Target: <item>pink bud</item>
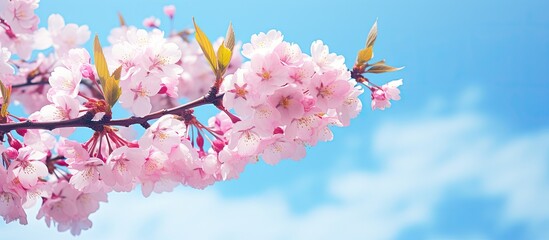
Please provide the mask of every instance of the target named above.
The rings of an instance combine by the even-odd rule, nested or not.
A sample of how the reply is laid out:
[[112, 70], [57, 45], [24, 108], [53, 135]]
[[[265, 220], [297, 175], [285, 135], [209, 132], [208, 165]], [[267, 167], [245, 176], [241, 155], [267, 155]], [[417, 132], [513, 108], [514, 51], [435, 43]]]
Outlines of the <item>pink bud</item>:
[[18, 151], [14, 148], [12, 147], [8, 147], [4, 152], [7, 156], [9, 159], [13, 159], [17, 158], [18, 154]]
[[12, 137], [10, 136], [12, 135], [8, 135], [8, 141], [9, 145], [15, 149], [20, 149], [22, 147], [22, 143], [18, 140]]
[[146, 18], [143, 21], [143, 25], [146, 27], [154, 28], [158, 28], [160, 25], [160, 20], [156, 18], [153, 16]]
[[215, 151], [219, 153], [221, 151], [222, 151], [225, 145], [226, 144], [222, 141], [218, 139], [214, 139], [212, 143], [212, 147]]
[[91, 79], [89, 80], [95, 81], [95, 75], [92, 66], [89, 64], [83, 64], [80, 69], [83, 79], [84, 78]]
[[162, 84], [160, 89], [157, 94], [165, 94], [167, 92], [168, 88], [163, 84]]
[[309, 112], [315, 105], [315, 100], [312, 96], [308, 95], [306, 95], [302, 98], [301, 103], [303, 105], [304, 109], [305, 112]]
[[278, 127], [274, 129], [273, 134], [284, 134], [284, 130], [280, 127]]
[[173, 19], [176, 9], [174, 5], [166, 5], [168, 6], [164, 6], [163, 10], [166, 15], [171, 19]]
[[27, 129], [16, 129], [16, 132], [21, 136], [25, 136], [26, 132], [27, 134]]

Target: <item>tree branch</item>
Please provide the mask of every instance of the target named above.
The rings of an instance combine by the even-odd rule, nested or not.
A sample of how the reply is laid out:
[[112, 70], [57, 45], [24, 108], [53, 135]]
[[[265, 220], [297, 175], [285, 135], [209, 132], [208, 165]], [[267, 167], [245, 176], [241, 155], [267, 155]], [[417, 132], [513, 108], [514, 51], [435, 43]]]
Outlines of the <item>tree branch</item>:
[[95, 130], [99, 130], [106, 126], [123, 126], [127, 127], [133, 125], [138, 124], [146, 128], [149, 126], [148, 120], [157, 119], [167, 114], [182, 115], [186, 110], [203, 105], [210, 104], [216, 105], [223, 97], [224, 93], [221, 93], [212, 98], [207, 95], [182, 105], [173, 108], [160, 110], [141, 117], [133, 117], [121, 119], [92, 121], [93, 116], [93, 112], [88, 112], [81, 116], [73, 119], [59, 121], [45, 122], [33, 122], [29, 120], [22, 122], [0, 124], [0, 134], [4, 134], [13, 130], [22, 129], [41, 129], [50, 130], [69, 127], [86, 127]]

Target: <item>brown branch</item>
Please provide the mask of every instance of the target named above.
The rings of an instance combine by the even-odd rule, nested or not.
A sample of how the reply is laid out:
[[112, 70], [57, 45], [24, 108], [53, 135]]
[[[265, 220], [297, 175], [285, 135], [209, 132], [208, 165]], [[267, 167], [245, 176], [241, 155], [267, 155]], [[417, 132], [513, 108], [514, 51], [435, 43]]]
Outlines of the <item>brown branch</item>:
[[167, 114], [182, 115], [185, 111], [202, 105], [211, 104], [218, 105], [224, 94], [223, 93], [213, 96], [207, 95], [182, 105], [173, 108], [160, 110], [141, 117], [133, 117], [121, 119], [92, 121], [93, 113], [89, 112], [77, 118], [67, 120], [46, 122], [33, 122], [29, 120], [22, 122], [0, 124], [0, 134], [2, 135], [13, 130], [22, 129], [41, 129], [50, 130], [69, 127], [86, 127], [95, 130], [100, 130], [105, 126], [123, 126], [127, 127], [133, 125], [138, 124], [147, 129], [149, 125], [148, 120], [157, 119]]

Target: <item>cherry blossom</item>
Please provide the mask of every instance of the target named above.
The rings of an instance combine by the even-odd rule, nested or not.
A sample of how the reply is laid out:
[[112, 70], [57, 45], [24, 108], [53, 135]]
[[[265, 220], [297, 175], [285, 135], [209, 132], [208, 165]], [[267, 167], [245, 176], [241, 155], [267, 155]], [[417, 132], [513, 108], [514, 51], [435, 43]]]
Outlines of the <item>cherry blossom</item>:
[[[38, 28], [39, 19], [34, 13], [39, 0], [0, 0], [0, 71], [0, 79], [3, 85], [0, 118], [0, 162], [0, 214], [7, 223], [18, 220], [22, 225], [28, 222], [24, 208], [40, 204], [37, 219], [44, 219], [47, 225], [77, 235], [93, 226], [89, 216], [98, 210], [110, 192], [128, 192], [140, 187], [145, 198], [154, 193], [169, 192], [179, 185], [202, 189], [217, 182], [238, 178], [247, 165], [263, 161], [272, 166], [286, 159], [299, 160], [305, 157], [308, 149], [320, 142], [334, 140], [333, 128], [347, 126], [362, 110], [361, 94], [366, 90], [371, 90], [372, 109], [384, 109], [391, 106], [391, 100], [400, 100], [401, 79], [377, 85], [365, 74], [398, 70], [380, 61], [371, 65], [362, 55], [351, 69], [344, 64], [345, 58], [332, 52], [321, 40], [313, 41], [308, 53], [297, 44], [285, 41], [281, 31], [271, 30], [252, 35], [249, 43], [236, 42], [231, 27], [226, 36], [211, 43], [199, 30], [186, 29], [175, 31], [174, 25], [175, 5], [164, 6], [163, 12], [170, 20], [170, 29], [164, 33], [158, 18], [151, 16], [143, 21], [144, 29], [129, 25], [120, 16], [120, 26], [110, 30], [109, 43], [103, 46], [97, 36], [94, 42], [94, 51], [80, 47], [89, 39], [91, 32], [86, 25], [67, 24], [61, 15], [51, 14], [47, 20], [47, 28]], [[195, 110], [208, 104], [214, 112], [208, 119]], [[19, 116], [13, 105], [20, 105], [29, 115]], [[76, 137], [70, 135], [77, 128], [89, 128]], [[224, 57], [228, 50], [232, 57], [228, 63]], [[214, 48], [214, 55], [204, 45]]]

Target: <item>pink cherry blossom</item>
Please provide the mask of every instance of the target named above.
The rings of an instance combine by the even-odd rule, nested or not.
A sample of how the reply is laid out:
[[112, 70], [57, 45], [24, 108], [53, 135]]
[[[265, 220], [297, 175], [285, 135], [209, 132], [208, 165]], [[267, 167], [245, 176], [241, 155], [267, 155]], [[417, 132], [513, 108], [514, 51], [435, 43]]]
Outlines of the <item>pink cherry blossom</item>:
[[321, 108], [333, 108], [338, 106], [345, 100], [347, 92], [350, 90], [350, 86], [347, 80], [342, 79], [338, 79], [338, 71], [330, 71], [328, 72], [324, 72], [323, 74], [315, 75], [311, 81], [310, 91], [312, 96], [316, 98], [316, 105]]
[[105, 179], [105, 183], [110, 186], [116, 191], [131, 191], [136, 183], [136, 179], [141, 170], [142, 166], [145, 161], [145, 153], [141, 149], [137, 148], [130, 148], [126, 146], [122, 146], [122, 147], [115, 149], [109, 156], [106, 163], [107, 169], [111, 172], [112, 178]]
[[23, 187], [29, 188], [35, 185], [39, 179], [48, 176], [48, 170], [46, 165], [41, 161], [45, 159], [46, 155], [44, 152], [37, 151], [30, 147], [25, 147], [18, 149], [19, 153], [17, 157], [8, 168], [10, 179], [15, 179], [16, 177]]
[[157, 148], [163, 152], [168, 153], [175, 147], [180, 143], [180, 138], [184, 135], [186, 131], [186, 127], [184, 123], [179, 120], [173, 115], [167, 115], [163, 116], [147, 129], [139, 141], [139, 146], [146, 148], [153, 146]]
[[296, 87], [291, 85], [288, 85], [275, 91], [273, 95], [268, 98], [268, 102], [273, 106], [279, 111], [281, 116], [284, 116], [285, 124], [296, 118], [300, 118], [304, 112], [304, 107], [301, 103], [303, 96], [303, 92]]
[[3, 47], [2, 48], [0, 44], [0, 76], [4, 75], [5, 74], [12, 74], [14, 73], [14, 69], [8, 62], [11, 56], [11, 53], [7, 48]]
[[325, 45], [321, 40], [317, 40], [312, 43], [311, 48], [311, 54], [313, 61], [316, 65], [317, 69], [316, 70], [321, 73], [334, 69], [335, 70], [341, 70], [345, 71], [346, 69], [344, 62], [345, 60], [343, 56], [339, 56], [333, 53], [329, 53], [329, 47]]
[[112, 174], [104, 163], [100, 158], [92, 157], [85, 160], [76, 162], [70, 165], [70, 168], [76, 170], [70, 180], [70, 184], [75, 188], [81, 191], [86, 192], [94, 192], [98, 191], [104, 187], [104, 182], [112, 182], [113, 178]]
[[32, 33], [35, 29], [36, 31], [39, 20], [38, 16], [34, 12], [35, 9], [38, 8], [38, 4], [39, 0], [25, 0], [7, 1], [3, 0], [5, 1], [0, 1], [0, 16], [8, 22], [13, 32], [18, 33]]
[[150, 98], [158, 93], [161, 88], [161, 82], [153, 78], [148, 76], [141, 70], [132, 75], [132, 78], [137, 80], [135, 80], [123, 85], [123, 89], [122, 94], [120, 97], [120, 102], [123, 107], [131, 109], [133, 113], [137, 116], [143, 116], [151, 112], [152, 106], [150, 102]]
[[67, 95], [74, 98], [78, 95], [79, 89], [79, 85], [82, 79], [82, 74], [78, 71], [73, 71], [65, 67], [56, 67], [52, 73], [49, 79], [50, 84], [52, 87], [47, 96], [51, 99], [52, 95], [61, 94]]
[[264, 54], [272, 52], [283, 40], [283, 36], [282, 36], [281, 32], [275, 30], [270, 30], [266, 34], [262, 32], [261, 33], [252, 35], [251, 39], [251, 43], [247, 43], [243, 45], [243, 49], [242, 54], [246, 57], [251, 59], [254, 54]]
[[176, 7], [173, 5], [166, 5], [168, 6], [164, 6], [163, 10], [165, 15], [169, 17], [169, 18], [173, 18], [176, 11]]
[[7, 224], [15, 220], [19, 220], [19, 224], [27, 224], [27, 217], [25, 212], [22, 207], [22, 198], [17, 192], [10, 188], [10, 184], [8, 181], [8, 177], [5, 169], [1, 168], [0, 171], [0, 214], [4, 219]]
[[400, 92], [398, 87], [402, 85], [402, 80], [395, 80], [383, 85], [381, 88], [373, 88], [372, 93], [372, 102], [371, 104], [372, 110], [378, 109], [383, 110], [391, 106], [390, 100], [400, 100]]
[[165, 153], [153, 147], [149, 149], [148, 154], [142, 167], [141, 172], [138, 177], [138, 178], [142, 185], [141, 187], [142, 193], [146, 198], [153, 192], [159, 193], [172, 191], [174, 187], [179, 183], [172, 180], [170, 174], [170, 170], [165, 162], [168, 160], [168, 155]]
[[158, 28], [160, 25], [160, 20], [152, 16], [151, 17], [145, 18], [143, 21], [143, 26], [151, 28]]

